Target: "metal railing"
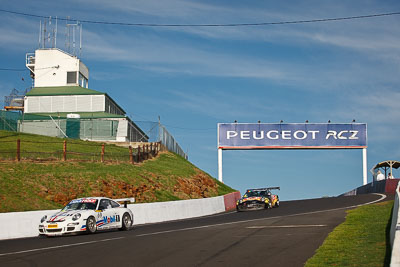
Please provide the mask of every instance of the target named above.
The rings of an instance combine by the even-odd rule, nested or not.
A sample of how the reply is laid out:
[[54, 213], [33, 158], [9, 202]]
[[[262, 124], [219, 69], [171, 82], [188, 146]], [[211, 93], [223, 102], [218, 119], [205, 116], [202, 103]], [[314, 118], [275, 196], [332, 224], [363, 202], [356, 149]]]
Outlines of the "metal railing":
[[168, 151], [175, 153], [185, 158], [186, 159], [188, 159], [188, 155], [184, 151], [178, 143], [172, 134], [170, 134], [166, 127], [159, 122], [145, 121], [136, 121], [136, 122], [149, 138], [149, 141], [156, 142], [161, 142], [162, 145], [165, 146]]
[[26, 53], [26, 65], [31, 65], [35, 64], [35, 53]]

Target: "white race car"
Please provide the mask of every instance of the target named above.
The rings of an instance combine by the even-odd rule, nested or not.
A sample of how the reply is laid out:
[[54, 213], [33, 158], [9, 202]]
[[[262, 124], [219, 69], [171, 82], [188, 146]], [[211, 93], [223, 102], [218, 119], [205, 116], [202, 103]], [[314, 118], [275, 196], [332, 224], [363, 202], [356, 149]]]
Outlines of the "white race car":
[[[99, 230], [117, 228], [121, 230], [127, 230], [131, 228], [133, 224], [133, 214], [131, 210], [127, 208], [127, 202], [134, 202], [134, 198], [116, 199], [111, 199], [103, 197], [89, 197], [87, 198], [81, 198], [72, 200], [59, 212], [50, 216], [44, 216], [41, 220], [39, 226], [39, 235], [54, 236], [72, 233], [82, 232], [93, 233]], [[124, 202], [125, 206], [122, 206], [117, 202]]]

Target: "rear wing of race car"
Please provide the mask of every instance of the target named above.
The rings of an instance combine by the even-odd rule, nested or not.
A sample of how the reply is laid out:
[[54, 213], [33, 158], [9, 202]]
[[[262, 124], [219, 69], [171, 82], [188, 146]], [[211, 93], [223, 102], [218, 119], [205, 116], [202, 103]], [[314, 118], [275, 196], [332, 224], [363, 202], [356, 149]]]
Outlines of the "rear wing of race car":
[[122, 202], [124, 203], [124, 207], [127, 208], [127, 206], [128, 202], [133, 203], [135, 202], [135, 198], [123, 198], [119, 199], [112, 199], [117, 202]]
[[280, 190], [280, 187], [270, 187], [266, 188], [261, 188], [253, 189], [249, 189], [247, 190], [255, 191], [259, 191], [274, 190]]

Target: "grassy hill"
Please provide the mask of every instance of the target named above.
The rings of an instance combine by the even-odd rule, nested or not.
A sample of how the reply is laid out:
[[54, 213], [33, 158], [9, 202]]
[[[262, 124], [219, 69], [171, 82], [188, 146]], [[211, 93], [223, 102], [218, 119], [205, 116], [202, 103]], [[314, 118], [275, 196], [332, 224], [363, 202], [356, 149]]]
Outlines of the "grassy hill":
[[[157, 157], [147, 160], [142, 163], [133, 165], [127, 162], [119, 163], [115, 161], [111, 161], [104, 163], [78, 160], [68, 161], [41, 161], [24, 160], [17, 162], [10, 159], [10, 145], [14, 139], [28, 140], [34, 147], [34, 151], [49, 151], [51, 144], [40, 145], [41, 141], [58, 143], [64, 139], [0, 131], [0, 212], [22, 211], [60, 208], [71, 199], [86, 196], [105, 196], [113, 198], [135, 197], [138, 203], [187, 199], [195, 198], [212, 197], [236, 191], [223, 184], [178, 155], [168, 152], [161, 152]], [[106, 149], [127, 153], [128, 149], [108, 145]], [[88, 141], [72, 140], [76, 143]]]

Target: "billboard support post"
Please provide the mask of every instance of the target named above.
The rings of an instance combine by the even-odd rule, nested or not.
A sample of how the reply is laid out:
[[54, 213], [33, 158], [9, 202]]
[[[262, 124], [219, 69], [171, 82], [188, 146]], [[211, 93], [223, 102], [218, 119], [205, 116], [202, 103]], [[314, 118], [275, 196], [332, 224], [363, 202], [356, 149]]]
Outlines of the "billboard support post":
[[222, 175], [222, 150], [220, 147], [218, 150], [218, 180], [221, 182], [223, 182]]
[[367, 183], [367, 149], [365, 148], [362, 149], [363, 159], [363, 185], [366, 185]]

